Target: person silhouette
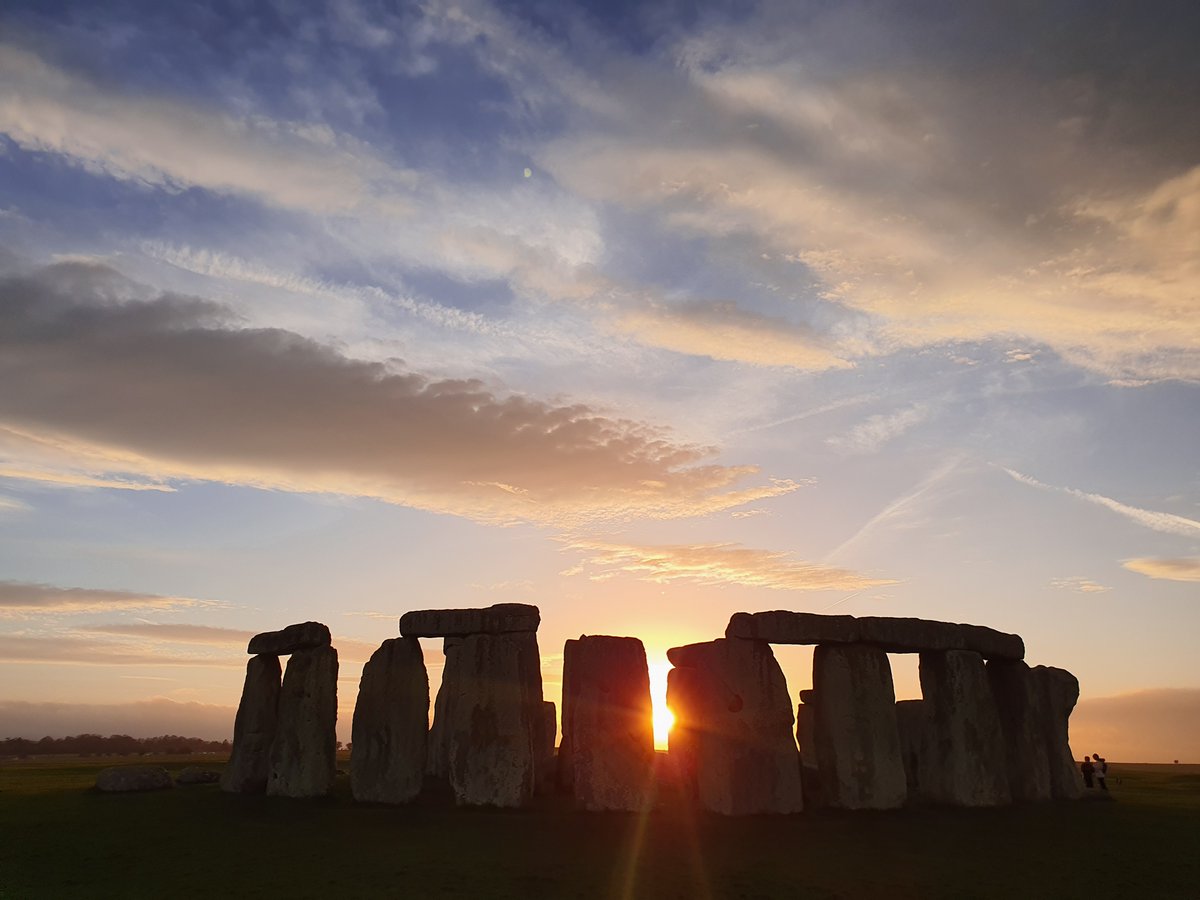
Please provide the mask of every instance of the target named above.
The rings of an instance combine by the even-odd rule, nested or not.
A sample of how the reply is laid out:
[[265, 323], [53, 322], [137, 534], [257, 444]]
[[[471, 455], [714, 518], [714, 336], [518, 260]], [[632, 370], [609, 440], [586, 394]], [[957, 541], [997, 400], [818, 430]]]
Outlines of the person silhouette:
[[1093, 786], [1093, 778], [1095, 769], [1090, 756], [1086, 756], [1081, 766], [1081, 771], [1086, 789], [1091, 789]]
[[1104, 791], [1108, 790], [1106, 781], [1107, 771], [1107, 763], [1105, 759], [1098, 754], [1093, 754], [1095, 769], [1094, 777], [1099, 787]]

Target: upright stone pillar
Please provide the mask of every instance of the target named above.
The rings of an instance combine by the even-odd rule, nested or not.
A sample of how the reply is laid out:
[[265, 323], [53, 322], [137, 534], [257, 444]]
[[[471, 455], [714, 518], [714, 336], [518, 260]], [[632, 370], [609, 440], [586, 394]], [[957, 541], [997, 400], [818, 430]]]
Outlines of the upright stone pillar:
[[276, 733], [281, 682], [281, 666], [277, 656], [270, 654], [259, 654], [248, 661], [243, 690], [235, 720], [234, 735], [231, 757], [222, 774], [221, 787], [224, 791], [238, 793], [261, 793], [266, 790], [270, 767], [270, 749]]
[[457, 804], [517, 807], [529, 803], [536, 785], [536, 760], [535, 737], [542, 712], [540, 665], [536, 635], [533, 631], [495, 634], [474, 634], [466, 637], [457, 651], [452, 699], [447, 708], [448, 776]]
[[557, 733], [557, 710], [554, 702], [544, 700], [542, 704], [542, 714], [538, 724], [535, 743], [537, 750], [536, 766], [537, 774], [537, 793], [547, 793], [553, 791], [555, 775], [555, 749]]
[[1068, 671], [1053, 667], [1037, 666], [1030, 670], [1044, 705], [1044, 716], [1041, 729], [1045, 738], [1049, 763], [1051, 795], [1057, 799], [1078, 799], [1084, 795], [1082, 776], [1071, 751], [1068, 736], [1070, 715], [1078, 699], [1079, 693], [1078, 680]]
[[905, 803], [907, 790], [895, 712], [895, 696], [889, 662], [884, 651], [865, 644], [821, 644], [814, 652], [814, 734], [819, 772], [825, 798], [831, 806], [849, 809], [897, 809]]
[[942, 652], [921, 652], [920, 657], [920, 678], [924, 699], [928, 703], [935, 740], [936, 753], [931, 766], [923, 767], [922, 773], [928, 771], [933, 779], [922, 785], [922, 792], [934, 802], [965, 806], [994, 806], [1010, 803], [1003, 734], [981, 655], [973, 651], [951, 650]]
[[689, 732], [683, 743], [694, 761], [698, 802], [706, 809], [730, 815], [798, 812], [803, 806], [799, 759], [793, 732], [793, 713], [784, 676], [767, 642], [732, 638], [674, 648], [667, 655], [675, 667], [696, 670], [698, 675], [676, 682], [675, 700], [685, 706], [682, 712]]
[[666, 703], [674, 718], [674, 722], [668, 734], [668, 762], [673, 770], [684, 795], [692, 801], [698, 800], [698, 789], [696, 767], [703, 701], [703, 677], [699, 669], [673, 668], [667, 671]]
[[454, 717], [453, 708], [461, 691], [458, 661], [458, 651], [464, 639], [460, 637], [448, 637], [443, 640], [444, 662], [441, 681], [434, 705], [434, 715], [428, 738], [428, 748], [426, 765], [428, 776], [444, 782], [449, 776], [449, 724]]
[[796, 737], [799, 748], [801, 767], [801, 777], [804, 805], [807, 810], [823, 808], [829, 805], [824, 793], [824, 787], [821, 781], [815, 735], [815, 722], [816, 698], [813, 690], [801, 690], [796, 715]]
[[397, 804], [408, 802], [417, 796], [422, 787], [426, 765], [429, 695], [428, 679], [419, 639], [402, 637], [384, 641], [363, 668], [352, 724], [351, 786], [354, 798], [358, 801]]
[[1028, 802], [1044, 801], [1051, 798], [1050, 771], [1047, 736], [1047, 716], [1043, 692], [1038, 689], [1029, 667], [1024, 661], [994, 659], [987, 662], [986, 669], [1004, 737], [1010, 793], [1015, 801]]
[[283, 679], [279, 703], [279, 723], [270, 754], [270, 773], [266, 791], [270, 795], [297, 797], [313, 797], [326, 795], [333, 786], [336, 770], [336, 733], [338, 657], [331, 645], [298, 650], [291, 655]]
[[650, 804], [654, 758], [653, 720], [646, 655], [640, 639], [626, 637], [584, 636], [577, 640], [567, 640], [564, 651], [564, 723], [572, 772], [570, 779], [578, 806], [591, 810], [642, 810]]
[[925, 700], [903, 700], [896, 703], [896, 719], [909, 803], [933, 802], [934, 798], [930, 796], [927, 785], [937, 785], [939, 778], [936, 762], [936, 743], [933, 736], [933, 724], [929, 706]]

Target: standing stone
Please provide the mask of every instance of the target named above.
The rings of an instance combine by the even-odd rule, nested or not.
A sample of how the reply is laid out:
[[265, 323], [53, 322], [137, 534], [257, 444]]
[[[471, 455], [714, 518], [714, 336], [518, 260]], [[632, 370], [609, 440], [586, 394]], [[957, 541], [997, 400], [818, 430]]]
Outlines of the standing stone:
[[454, 637], [443, 640], [444, 662], [441, 681], [434, 705], [434, 716], [428, 738], [427, 775], [442, 782], [449, 777], [449, 724], [453, 718], [452, 708], [461, 692], [458, 670], [458, 651], [463, 642], [462, 638]]
[[696, 768], [697, 745], [699, 741], [701, 708], [704, 692], [702, 671], [692, 668], [673, 668], [667, 671], [666, 703], [674, 718], [674, 722], [668, 734], [668, 760], [684, 796], [695, 802], [698, 798], [698, 790]]
[[823, 808], [829, 805], [824, 793], [824, 787], [821, 781], [815, 739], [815, 696], [813, 690], [802, 690], [796, 716], [796, 735], [800, 754], [803, 801], [806, 809], [814, 809]]
[[296, 797], [315, 797], [327, 794], [333, 785], [336, 769], [336, 732], [338, 659], [336, 650], [330, 646], [299, 650], [290, 656], [280, 692], [278, 728], [270, 752], [270, 771], [267, 789], [269, 795]]
[[934, 802], [964, 806], [986, 806], [1003, 805], [1010, 802], [1003, 734], [981, 655], [975, 652], [953, 650], [944, 652], [929, 652], [920, 654], [920, 684], [931, 715], [935, 746], [930, 765], [922, 765], [922, 776], [928, 771], [931, 778], [922, 777], [922, 794]]
[[799, 756], [793, 734], [793, 712], [783, 674], [767, 642], [735, 639], [722, 639], [671, 650], [667, 655], [675, 665], [696, 670], [698, 674], [676, 683], [675, 700], [680, 704], [688, 732], [683, 742], [694, 763], [698, 802], [706, 809], [730, 815], [798, 812], [803, 806]]
[[536, 736], [537, 756], [536, 760], [537, 778], [537, 791], [542, 794], [553, 790], [555, 770], [555, 748], [557, 733], [557, 714], [556, 705], [551, 701], [542, 701], [542, 714]]
[[568, 674], [563, 687], [564, 724], [569, 730], [571, 781], [578, 806], [591, 810], [642, 810], [650, 804], [654, 758], [653, 718], [646, 655], [640, 639], [626, 637], [586, 636], [565, 642], [564, 669]]
[[230, 758], [221, 776], [221, 790], [236, 793], [261, 793], [266, 790], [270, 769], [270, 749], [276, 733], [282, 667], [277, 656], [264, 654], [248, 660], [243, 690], [235, 720], [233, 745]]
[[1057, 799], [1078, 799], [1084, 795], [1082, 776], [1071, 752], [1068, 735], [1070, 715], [1079, 697], [1079, 681], [1068, 671], [1054, 667], [1036, 666], [1031, 672], [1044, 706], [1041, 730], [1045, 738], [1049, 763], [1050, 787], [1052, 796]]
[[910, 804], [932, 801], [924, 786], [928, 782], [936, 782], [935, 758], [936, 754], [935, 742], [933, 738], [933, 725], [928, 704], [923, 700], [906, 700], [896, 702], [897, 726], [906, 781], [908, 800]]
[[532, 632], [469, 635], [454, 652], [457, 656], [447, 721], [448, 773], [457, 804], [461, 805], [525, 806], [532, 797], [536, 782], [536, 734], [542, 713], [540, 665], [536, 635]]
[[417, 638], [395, 638], [383, 642], [363, 668], [352, 724], [351, 786], [354, 798], [359, 801], [397, 804], [411, 801], [421, 790], [425, 771], [429, 702], [429, 686], [421, 648]]
[[1004, 735], [1010, 793], [1015, 801], [1031, 802], [1051, 799], [1050, 770], [1046, 730], [1047, 717], [1043, 693], [1038, 689], [1029, 667], [1024, 661], [992, 659], [987, 663], [986, 669]]
[[902, 807], [908, 795], [896, 721], [894, 688], [887, 653], [875, 647], [862, 644], [821, 644], [814, 651], [814, 691], [816, 699], [813, 729], [819, 770], [824, 795], [830, 805], [848, 809], [888, 809]]

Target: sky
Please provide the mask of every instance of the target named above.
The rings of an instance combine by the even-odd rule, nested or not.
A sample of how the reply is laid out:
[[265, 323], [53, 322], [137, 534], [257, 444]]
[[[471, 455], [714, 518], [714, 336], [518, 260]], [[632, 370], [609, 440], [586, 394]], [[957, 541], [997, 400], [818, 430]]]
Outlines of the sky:
[[[1071, 733], [1075, 751], [1131, 761], [1200, 761], [1200, 164], [1200, 14], [1191, 3], [656, 2], [56, 2], [12, 0], [0, 14], [0, 738], [89, 731], [229, 737], [251, 634], [314, 618], [330, 625], [341, 659], [339, 733], [346, 740], [361, 666], [408, 609], [536, 603], [546, 698], [559, 699], [563, 641], [587, 633], [641, 637], [661, 689], [667, 647], [721, 636], [732, 612], [775, 609], [968, 621], [1023, 635], [1029, 662], [1069, 668], [1082, 684]], [[811, 648], [776, 647], [793, 695], [811, 685]], [[915, 656], [892, 657], [898, 698], [920, 697]], [[434, 691], [440, 678], [441, 643], [423, 641]]]

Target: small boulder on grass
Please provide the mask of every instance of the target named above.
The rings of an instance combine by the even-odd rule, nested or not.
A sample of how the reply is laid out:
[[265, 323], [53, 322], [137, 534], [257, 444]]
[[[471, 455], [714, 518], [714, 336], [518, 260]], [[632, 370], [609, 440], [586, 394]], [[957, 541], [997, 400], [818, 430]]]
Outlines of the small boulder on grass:
[[195, 766], [188, 766], [181, 770], [175, 778], [176, 784], [186, 785], [216, 783], [221, 779], [218, 771]]
[[96, 788], [104, 792], [150, 791], [173, 787], [173, 781], [166, 769], [154, 766], [116, 766], [101, 770], [97, 775]]

